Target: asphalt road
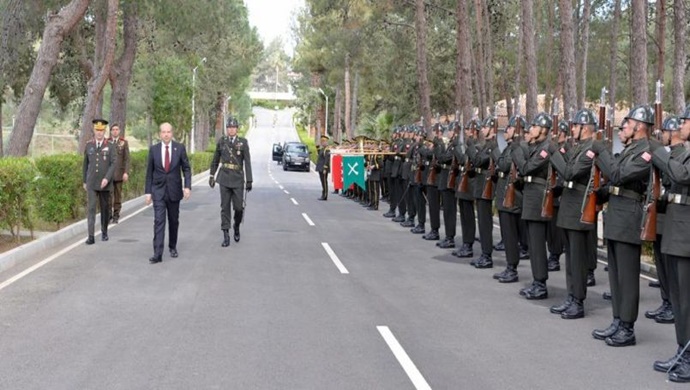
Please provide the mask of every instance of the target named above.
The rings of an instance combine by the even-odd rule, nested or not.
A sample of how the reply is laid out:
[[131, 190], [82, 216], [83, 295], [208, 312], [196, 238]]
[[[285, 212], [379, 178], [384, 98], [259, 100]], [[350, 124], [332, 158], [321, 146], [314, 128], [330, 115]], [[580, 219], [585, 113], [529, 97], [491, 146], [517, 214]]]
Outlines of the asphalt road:
[[[273, 111], [257, 109], [258, 126], [249, 133], [255, 184], [248, 196], [241, 241], [221, 249], [218, 188], [210, 189], [205, 178], [195, 185], [191, 199], [181, 205], [180, 257], [150, 266], [153, 213], [151, 206], [131, 214], [110, 230], [111, 241], [85, 247], [81, 239], [0, 275], [0, 389], [551, 389], [650, 389], [677, 388], [650, 367], [653, 361], [675, 353], [673, 325], [660, 325], [643, 318], [642, 311], [657, 307], [660, 293], [641, 280], [641, 315], [636, 327], [638, 346], [616, 349], [590, 337], [591, 329], [610, 324], [610, 305], [600, 297], [609, 287], [603, 267], [597, 270], [597, 287], [591, 288], [584, 319], [567, 321], [548, 313], [549, 306], [565, 298], [564, 271], [550, 273], [550, 299], [536, 302], [521, 299], [517, 291], [531, 280], [528, 261], [519, 265], [520, 283], [501, 285], [490, 277], [505, 265], [502, 255], [496, 252], [497, 268], [479, 271], [381, 216], [385, 210], [369, 211], [341, 196], [331, 195], [327, 202], [318, 201], [320, 186], [316, 172], [284, 172], [271, 158], [271, 144], [296, 139], [289, 112], [276, 112], [276, 127], [272, 126]], [[32, 265], [37, 268], [24, 276], [11, 279]]]

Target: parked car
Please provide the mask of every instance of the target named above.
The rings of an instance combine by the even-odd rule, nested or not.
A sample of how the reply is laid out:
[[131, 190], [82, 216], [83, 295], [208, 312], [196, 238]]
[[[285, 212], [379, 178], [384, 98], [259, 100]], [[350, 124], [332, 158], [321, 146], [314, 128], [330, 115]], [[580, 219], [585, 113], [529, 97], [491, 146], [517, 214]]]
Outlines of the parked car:
[[298, 168], [306, 172], [310, 171], [310, 159], [308, 147], [302, 143], [287, 143], [283, 149], [282, 156], [283, 171], [286, 171], [290, 168]]

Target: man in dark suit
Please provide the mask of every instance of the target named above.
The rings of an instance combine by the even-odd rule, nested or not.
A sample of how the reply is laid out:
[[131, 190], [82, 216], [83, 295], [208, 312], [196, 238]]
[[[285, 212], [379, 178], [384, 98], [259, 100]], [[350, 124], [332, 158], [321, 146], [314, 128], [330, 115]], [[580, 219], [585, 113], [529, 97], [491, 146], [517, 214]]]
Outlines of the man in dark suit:
[[[176, 247], [177, 243], [179, 220], [179, 205], [181, 198], [187, 200], [191, 195], [191, 169], [184, 145], [173, 141], [173, 130], [171, 124], [164, 123], [160, 125], [160, 136], [161, 142], [149, 148], [145, 188], [147, 206], [153, 201], [154, 209], [154, 237], [153, 242], [154, 256], [149, 259], [150, 263], [154, 264], [162, 261], [162, 256], [165, 236], [166, 214], [169, 224], [169, 244], [170, 256], [174, 258], [179, 256]], [[184, 174], [184, 190], [182, 182], [181, 174]]]

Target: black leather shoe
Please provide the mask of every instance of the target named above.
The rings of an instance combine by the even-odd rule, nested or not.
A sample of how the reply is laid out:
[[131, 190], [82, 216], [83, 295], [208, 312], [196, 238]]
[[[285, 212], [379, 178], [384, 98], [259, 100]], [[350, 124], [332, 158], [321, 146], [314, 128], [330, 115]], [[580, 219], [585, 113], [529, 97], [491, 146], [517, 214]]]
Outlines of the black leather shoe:
[[90, 235], [85, 242], [86, 245], [91, 245], [95, 243], [95, 241], [94, 236], [92, 236]]
[[494, 250], [499, 251], [505, 251], [505, 246], [503, 240], [501, 240], [495, 245], [493, 246]]
[[399, 224], [403, 227], [414, 227], [415, 225], [414, 221], [409, 219]]
[[230, 241], [229, 232], [227, 229], [224, 229], [223, 232], [224, 239], [221, 245], [222, 247], [226, 247], [230, 245]]
[[111, 222], [114, 224], [118, 224], [119, 222], [119, 217], [113, 217]]
[[587, 274], [586, 281], [586, 285], [587, 287], [591, 287], [596, 285], [596, 281], [595, 277], [594, 272], [593, 270], [589, 270]]
[[525, 292], [525, 298], [529, 300], [542, 300], [548, 298], [548, 291], [545, 282], [535, 281], [532, 288]]
[[690, 382], [690, 356], [688, 356], [688, 350], [683, 355], [683, 356], [669, 374], [669, 380], [673, 382], [681, 383], [685, 383]]
[[101, 236], [101, 240], [104, 241], [104, 242], [109, 240], [108, 234], [104, 232], [103, 232]]
[[[473, 257], [473, 253], [472, 244], [464, 243], [463, 243], [462, 247], [452, 253], [454, 255], [460, 258], [469, 258]], [[472, 263], [471, 261], [471, 265], [475, 265]]]
[[366, 209], [369, 210], [373, 211], [378, 210], [378, 206], [377, 205], [374, 205], [370, 206]]
[[509, 269], [509, 267], [506, 267], [504, 270], [498, 273], [493, 274], [493, 279], [497, 279], [496, 280], [500, 279], [500, 278], [505, 276]]
[[527, 250], [521, 249], [520, 248], [519, 258], [520, 260], [524, 260], [529, 259], [529, 253]]
[[611, 293], [609, 292], [605, 292], [602, 294], [602, 298], [605, 300], [611, 301], [612, 297], [611, 298]]
[[617, 347], [631, 346], [636, 344], [636, 341], [633, 324], [629, 323], [621, 322], [621, 324], [616, 332], [611, 336], [606, 338], [605, 341], [608, 346]]
[[604, 340], [609, 337], [616, 333], [619, 327], [621, 322], [619, 318], [614, 318], [613, 322], [605, 329], [596, 329], [592, 331], [592, 335], [594, 339], [600, 340]]
[[480, 269], [486, 269], [493, 268], [493, 263], [492, 259], [489, 255], [483, 254], [482, 254], [478, 260], [474, 263], [475, 268]]
[[396, 216], [394, 211], [389, 211], [385, 213], [384, 212], [383, 217], [390, 218], [394, 218]]
[[518, 275], [517, 270], [513, 267], [509, 266], [506, 270], [506, 274], [498, 279], [499, 284], [500, 283], [511, 283], [518, 282]]
[[422, 236], [423, 239], [428, 240], [439, 240], [440, 238], [439, 234], [437, 230], [431, 230], [430, 232]]
[[240, 240], [240, 231], [239, 226], [234, 226], [234, 233], [233, 238], [235, 242], [239, 242]]
[[669, 304], [663, 312], [656, 316], [654, 320], [658, 323], [665, 324], [671, 324], [675, 323], [675, 319], [674, 314], [672, 310], [672, 308]]
[[653, 281], [649, 281], [648, 286], [654, 288], [660, 288], [661, 286], [659, 281], [657, 280], [651, 280]]
[[326, 201], [327, 199], [328, 198], [321, 196], [323, 197], [319, 197], [318, 200], [321, 201]]
[[455, 248], [455, 243], [454, 238], [446, 237], [438, 246], [443, 249], [446, 249]]
[[403, 222], [405, 221], [405, 217], [401, 215], [393, 218], [392, 217], [392, 221], [395, 222]]
[[561, 319], [578, 319], [584, 317], [584, 309], [583, 302], [577, 298], [573, 298], [572, 304], [566, 308], [566, 310], [561, 313]]
[[170, 254], [171, 258], [177, 258], [179, 255], [176, 249], [170, 249]]
[[420, 225], [418, 225], [416, 226], [410, 230], [411, 233], [416, 234], [423, 234], [425, 233], [425, 229], [424, 226]]
[[150, 264], [154, 264], [162, 262], [162, 257], [158, 256], [154, 256], [150, 258], [149, 261]]
[[560, 271], [561, 267], [560, 266], [559, 255], [555, 255], [553, 254], [549, 256], [547, 266], [549, 272], [551, 272]]
[[668, 372], [682, 361], [682, 357], [680, 354], [683, 348], [682, 346], [679, 346], [677, 350], [675, 355], [669, 359], [665, 361], [655, 361], [653, 365], [653, 370], [660, 372]]
[[524, 296], [526, 296], [527, 292], [532, 289], [533, 289], [535, 282], [534, 280], [529, 286], [523, 287], [523, 288], [519, 290], [519, 295]]
[[572, 295], [568, 295], [568, 296], [565, 301], [560, 304], [551, 306], [550, 309], [550, 313], [557, 314], [562, 314], [573, 302], [574, 297]]
[[655, 310], [647, 311], [645, 313], [645, 317], [649, 319], [655, 319], [655, 318], [666, 310], [667, 306], [670, 307], [670, 303], [667, 301], [662, 301], [661, 305], [656, 309]]

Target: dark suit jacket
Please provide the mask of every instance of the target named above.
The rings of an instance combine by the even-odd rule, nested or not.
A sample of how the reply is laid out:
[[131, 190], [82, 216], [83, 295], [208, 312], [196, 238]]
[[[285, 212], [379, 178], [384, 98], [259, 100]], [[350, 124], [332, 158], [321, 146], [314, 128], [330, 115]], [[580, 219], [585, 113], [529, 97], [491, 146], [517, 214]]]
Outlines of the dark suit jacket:
[[184, 145], [173, 141], [171, 143], [170, 170], [166, 174], [161, 151], [161, 143], [156, 144], [149, 148], [145, 188], [145, 194], [151, 194], [154, 201], [167, 200], [175, 202], [180, 201], [183, 197], [182, 175], [184, 175], [184, 188], [191, 188], [191, 169]]

